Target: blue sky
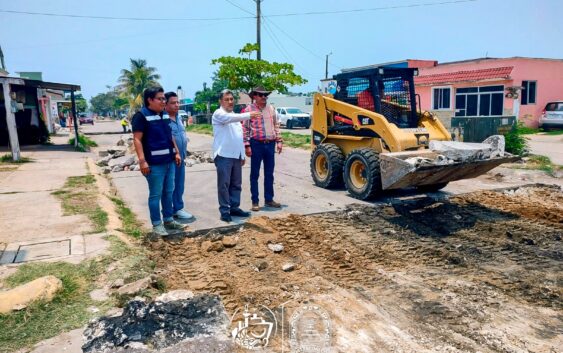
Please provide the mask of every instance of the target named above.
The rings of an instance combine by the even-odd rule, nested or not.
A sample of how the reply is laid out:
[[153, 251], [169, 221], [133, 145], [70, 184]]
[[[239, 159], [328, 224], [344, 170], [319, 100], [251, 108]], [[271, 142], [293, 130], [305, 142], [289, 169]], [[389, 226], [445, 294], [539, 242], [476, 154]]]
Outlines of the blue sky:
[[[377, 8], [387, 8], [382, 10], [332, 14], [266, 17], [262, 29], [262, 58], [270, 61], [289, 62], [295, 65], [295, 71], [310, 81], [305, 86], [289, 88], [293, 91], [314, 91], [325, 72], [325, 54], [330, 54], [329, 76], [344, 68], [405, 59], [433, 59], [443, 62], [487, 56], [494, 57], [527, 56], [532, 57], [563, 58], [563, 0], [486, 0], [404, 8], [388, 8], [441, 2], [449, 0], [262, 0], [263, 16], [280, 14]], [[42, 71], [44, 80], [80, 84], [87, 98], [106, 90], [105, 85], [115, 86], [122, 68], [128, 67], [130, 58], [144, 58], [161, 73], [161, 83], [166, 90], [173, 90], [180, 84], [190, 97], [208, 81], [216, 68], [210, 64], [211, 59], [225, 55], [237, 55], [239, 49], [247, 42], [255, 42], [257, 25], [252, 18], [214, 21], [196, 21], [192, 19], [245, 17], [250, 15], [225, 0], [194, 1], [190, 0], [149, 1], [141, 0], [0, 0], [0, 10], [7, 10], [79, 15], [165, 19], [187, 18], [192, 20], [138, 21], [74, 18], [16, 14], [0, 12], [0, 40], [8, 71]], [[231, 0], [229, 1], [253, 13], [256, 6], [254, 0]]]

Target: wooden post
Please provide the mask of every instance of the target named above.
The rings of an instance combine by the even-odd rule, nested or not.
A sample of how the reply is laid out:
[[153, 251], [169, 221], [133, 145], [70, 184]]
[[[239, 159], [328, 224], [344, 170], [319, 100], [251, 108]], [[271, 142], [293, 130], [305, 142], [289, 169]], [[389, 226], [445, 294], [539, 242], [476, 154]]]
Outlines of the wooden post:
[[20, 153], [20, 149], [18, 137], [17, 126], [15, 118], [15, 114], [11, 110], [12, 103], [12, 99], [10, 95], [10, 80], [3, 80], [3, 91], [6, 114], [6, 121], [9, 134], [9, 139], [12, 152], [12, 157], [14, 161], [19, 161], [21, 157]]
[[78, 132], [78, 128], [77, 117], [75, 99], [74, 90], [72, 90], [71, 93], [71, 109], [73, 117], [74, 128], [75, 134], [75, 144], [74, 142], [75, 147], [78, 147], [78, 141], [79, 137]]

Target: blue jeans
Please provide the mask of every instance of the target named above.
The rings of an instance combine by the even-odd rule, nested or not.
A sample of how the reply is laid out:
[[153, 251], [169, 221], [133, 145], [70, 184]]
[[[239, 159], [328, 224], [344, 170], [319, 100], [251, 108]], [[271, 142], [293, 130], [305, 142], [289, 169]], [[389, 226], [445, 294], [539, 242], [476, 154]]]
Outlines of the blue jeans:
[[250, 185], [251, 189], [251, 199], [253, 204], [259, 204], [259, 191], [258, 182], [262, 161], [264, 165], [264, 187], [265, 201], [268, 202], [273, 201], [274, 197], [274, 188], [273, 186], [274, 180], [275, 154], [276, 142], [262, 143], [254, 140], [250, 140], [250, 144], [252, 153], [251, 160]]
[[239, 208], [240, 204], [240, 198], [242, 187], [242, 168], [241, 159], [229, 158], [218, 156], [214, 160], [217, 172], [217, 182], [219, 209], [221, 215], [225, 216], [229, 215], [231, 210]]
[[162, 221], [160, 215], [160, 203], [162, 203], [162, 215], [165, 222], [172, 221], [173, 217], [172, 195], [174, 190], [175, 169], [176, 165], [171, 161], [170, 163], [162, 164], [150, 165], [150, 174], [145, 176], [147, 180], [149, 188], [149, 196], [148, 200], [151, 222], [153, 226], [159, 225]]
[[183, 161], [180, 166], [175, 166], [175, 180], [174, 185], [175, 183], [173, 194], [173, 213], [176, 213], [184, 208], [183, 196], [184, 192], [185, 176], [185, 164]]

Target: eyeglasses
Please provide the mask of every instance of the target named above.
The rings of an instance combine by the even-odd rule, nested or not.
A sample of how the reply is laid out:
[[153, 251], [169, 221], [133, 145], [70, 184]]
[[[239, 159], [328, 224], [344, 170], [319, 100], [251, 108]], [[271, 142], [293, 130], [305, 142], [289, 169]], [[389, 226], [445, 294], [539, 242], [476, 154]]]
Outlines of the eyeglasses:
[[164, 97], [155, 98], [157, 97], [151, 99], [162, 101], [160, 102], [166, 102], [166, 98]]
[[268, 97], [268, 94], [260, 93], [256, 93], [256, 96], [263, 97]]

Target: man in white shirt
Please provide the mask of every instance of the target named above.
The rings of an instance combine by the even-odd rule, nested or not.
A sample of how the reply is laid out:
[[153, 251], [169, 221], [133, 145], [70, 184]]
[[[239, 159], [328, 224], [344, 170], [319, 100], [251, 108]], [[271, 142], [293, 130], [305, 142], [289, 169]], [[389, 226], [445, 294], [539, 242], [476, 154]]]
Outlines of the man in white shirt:
[[217, 182], [220, 217], [221, 221], [232, 222], [232, 216], [247, 217], [251, 214], [240, 209], [240, 199], [242, 179], [242, 167], [245, 163], [245, 152], [242, 126], [240, 122], [246, 120], [260, 117], [260, 112], [253, 112], [238, 114], [233, 112], [235, 102], [233, 93], [229, 90], [223, 90], [220, 94], [220, 103], [221, 107], [215, 111], [212, 117], [213, 132], [214, 136], [213, 149], [214, 162], [216, 166], [217, 174]]

